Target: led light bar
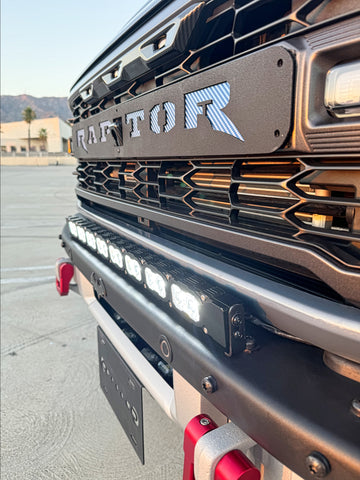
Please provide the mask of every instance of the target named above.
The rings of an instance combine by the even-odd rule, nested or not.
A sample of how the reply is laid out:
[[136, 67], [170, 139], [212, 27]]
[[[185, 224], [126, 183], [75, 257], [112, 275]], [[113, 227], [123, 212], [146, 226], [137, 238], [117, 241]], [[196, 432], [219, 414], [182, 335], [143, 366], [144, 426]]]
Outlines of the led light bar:
[[148, 292], [169, 307], [176, 311], [178, 315], [198, 328], [206, 335], [214, 340], [224, 348], [225, 352], [229, 356], [244, 349], [245, 341], [245, 328], [244, 309], [235, 295], [210, 281], [151, 251], [114, 233], [108, 231], [79, 215], [68, 217], [68, 227], [72, 237], [95, 252], [112, 267], [117, 269], [118, 275], [126, 275], [129, 279], [137, 282], [138, 286], [144, 288], [144, 294]]

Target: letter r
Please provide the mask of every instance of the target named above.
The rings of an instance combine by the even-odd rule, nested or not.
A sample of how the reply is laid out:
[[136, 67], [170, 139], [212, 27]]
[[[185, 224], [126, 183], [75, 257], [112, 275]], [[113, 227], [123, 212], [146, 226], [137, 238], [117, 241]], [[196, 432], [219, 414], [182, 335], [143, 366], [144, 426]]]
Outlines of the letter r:
[[222, 110], [230, 101], [230, 85], [227, 81], [219, 84], [185, 94], [185, 128], [190, 129], [197, 128], [198, 122], [198, 115], [202, 115], [206, 117], [213, 129], [230, 135], [242, 141], [245, 140], [235, 125]]

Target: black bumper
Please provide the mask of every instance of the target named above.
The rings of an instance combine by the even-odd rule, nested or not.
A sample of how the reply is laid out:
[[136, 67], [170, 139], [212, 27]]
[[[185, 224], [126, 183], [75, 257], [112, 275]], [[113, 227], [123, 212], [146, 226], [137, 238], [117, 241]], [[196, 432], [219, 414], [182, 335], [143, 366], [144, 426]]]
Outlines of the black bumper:
[[216, 380], [219, 389], [208, 397], [214, 405], [270, 453], [305, 479], [314, 478], [307, 469], [305, 459], [313, 451], [320, 451], [330, 461], [331, 471], [326, 478], [354, 480], [360, 478], [360, 447], [359, 443], [360, 421], [351, 411], [351, 401], [360, 395], [359, 384], [334, 373], [322, 363], [322, 351], [314, 347], [281, 338], [257, 328], [255, 334], [259, 349], [250, 354], [244, 353], [228, 358], [212, 343], [211, 348], [180, 325], [164, 311], [100, 260], [71, 238], [66, 226], [62, 235], [68, 255], [89, 281], [93, 273], [102, 279], [107, 301], [160, 356], [160, 340], [163, 335], [170, 341], [172, 353], [171, 366], [202, 393], [201, 382], [204, 377], [212, 375]]

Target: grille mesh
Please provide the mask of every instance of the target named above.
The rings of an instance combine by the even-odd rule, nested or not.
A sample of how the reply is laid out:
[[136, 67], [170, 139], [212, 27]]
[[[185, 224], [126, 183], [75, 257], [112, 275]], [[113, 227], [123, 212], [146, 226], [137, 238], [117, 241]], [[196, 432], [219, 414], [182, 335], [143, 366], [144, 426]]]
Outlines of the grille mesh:
[[287, 239], [296, 238], [325, 249], [327, 253], [352, 266], [359, 264], [360, 229], [360, 163], [358, 159], [271, 157], [265, 158], [247, 158], [236, 160], [218, 160], [168, 161], [150, 162], [146, 161], [100, 162], [80, 162], [77, 170], [80, 188], [108, 197], [159, 209], [238, 229]]

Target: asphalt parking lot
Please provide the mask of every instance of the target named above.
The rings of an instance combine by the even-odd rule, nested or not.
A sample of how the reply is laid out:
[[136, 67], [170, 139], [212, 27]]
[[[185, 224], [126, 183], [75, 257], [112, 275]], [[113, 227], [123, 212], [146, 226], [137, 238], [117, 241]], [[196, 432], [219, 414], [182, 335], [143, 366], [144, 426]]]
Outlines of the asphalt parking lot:
[[57, 258], [64, 255], [58, 236], [64, 223], [65, 216], [76, 212], [76, 202], [74, 193], [75, 177], [71, 175], [75, 167], [51, 166], [47, 167], [3, 167], [1, 178], [2, 187], [1, 310], [1, 480], [53, 479], [102, 480], [118, 479], [174, 480], [182, 478], [182, 431], [169, 420], [148, 394], [144, 393], [145, 437], [146, 466], [142, 466], [100, 389], [98, 379], [96, 324], [82, 299], [75, 294], [60, 299], [55, 289], [54, 263]]

